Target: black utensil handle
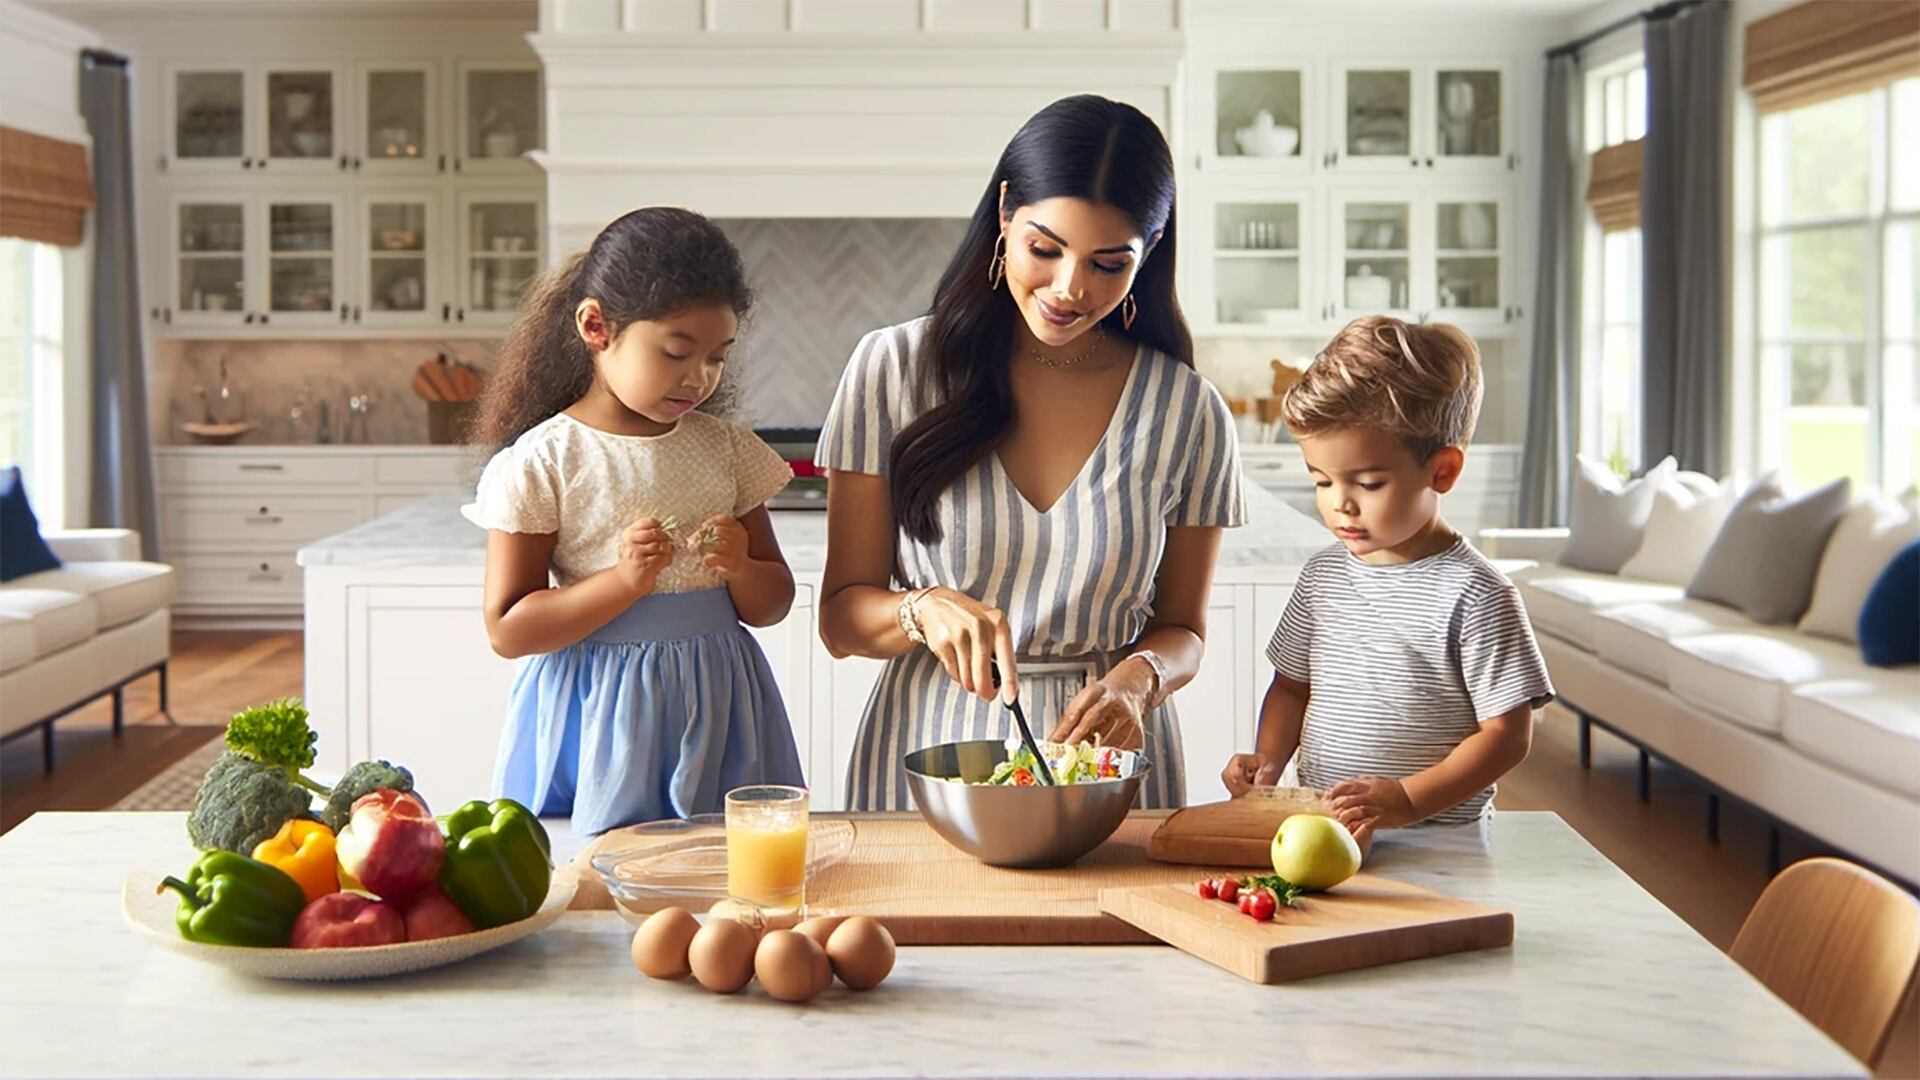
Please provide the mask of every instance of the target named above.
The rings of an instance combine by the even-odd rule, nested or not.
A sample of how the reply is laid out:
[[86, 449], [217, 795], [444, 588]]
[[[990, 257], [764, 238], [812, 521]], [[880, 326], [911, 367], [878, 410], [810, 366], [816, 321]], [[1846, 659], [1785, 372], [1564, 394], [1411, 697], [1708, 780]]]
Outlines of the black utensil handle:
[[[1033, 735], [1023, 710], [1017, 699], [1006, 703], [1016, 720], [1024, 745], [1035, 758], [1042, 783], [1046, 786], [1057, 786], [1057, 781], [1052, 772]], [[996, 662], [990, 662], [990, 670], [994, 686], [997, 690], [1002, 684], [1002, 677]]]

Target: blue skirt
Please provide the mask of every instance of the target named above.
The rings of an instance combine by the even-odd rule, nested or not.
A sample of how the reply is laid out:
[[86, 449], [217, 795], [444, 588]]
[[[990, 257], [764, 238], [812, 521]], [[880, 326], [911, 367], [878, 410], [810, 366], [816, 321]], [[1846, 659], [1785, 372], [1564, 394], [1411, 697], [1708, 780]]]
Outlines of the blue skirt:
[[543, 815], [570, 815], [574, 831], [591, 835], [632, 823], [724, 811], [724, 795], [735, 787], [762, 783], [804, 786], [804, 777], [789, 720], [771, 668], [754, 638], [740, 623], [728, 591], [719, 589], [644, 597], [581, 643], [527, 659], [516, 673], [493, 784], [495, 794], [521, 802]]

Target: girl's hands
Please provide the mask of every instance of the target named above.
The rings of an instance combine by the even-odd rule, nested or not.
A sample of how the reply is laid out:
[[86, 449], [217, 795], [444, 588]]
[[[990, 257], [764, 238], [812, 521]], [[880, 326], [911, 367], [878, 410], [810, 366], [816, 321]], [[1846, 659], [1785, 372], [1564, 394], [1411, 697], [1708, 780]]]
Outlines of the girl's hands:
[[1401, 781], [1389, 778], [1370, 776], [1338, 782], [1327, 792], [1326, 801], [1336, 820], [1347, 826], [1357, 839], [1367, 840], [1375, 830], [1397, 828], [1411, 824], [1417, 819], [1416, 811]]
[[618, 559], [614, 568], [622, 581], [638, 597], [648, 595], [653, 591], [659, 575], [672, 560], [674, 542], [656, 518], [640, 518], [623, 530], [620, 538]]
[[1071, 700], [1047, 738], [1057, 743], [1080, 743], [1099, 736], [1103, 744], [1121, 749], [1140, 749], [1144, 744], [1143, 718], [1156, 676], [1146, 661], [1129, 660], [1118, 664], [1101, 680], [1085, 688]]
[[[940, 661], [949, 676], [969, 693], [989, 702], [999, 696], [1006, 701], [1017, 697], [1017, 671], [1009, 622], [1004, 613], [958, 591], [943, 587], [934, 589], [918, 600], [915, 609], [927, 647]], [[997, 661], [1003, 682], [997, 696], [991, 669]]]
[[740, 521], [728, 515], [720, 514], [708, 518], [700, 524], [702, 563], [728, 581], [745, 566], [749, 558], [749, 535]]
[[1237, 798], [1256, 786], [1275, 786], [1284, 768], [1283, 763], [1273, 761], [1265, 755], [1258, 753], [1240, 753], [1232, 756], [1222, 772], [1221, 777], [1231, 796]]

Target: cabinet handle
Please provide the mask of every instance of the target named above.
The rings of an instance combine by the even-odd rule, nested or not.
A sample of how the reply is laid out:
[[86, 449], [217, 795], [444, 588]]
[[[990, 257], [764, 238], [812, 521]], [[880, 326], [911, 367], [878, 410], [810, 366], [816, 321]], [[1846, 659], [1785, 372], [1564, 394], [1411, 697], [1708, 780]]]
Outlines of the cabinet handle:
[[269, 323], [269, 315], [263, 312], [259, 316], [259, 323], [263, 325]]
[[1510, 171], [1514, 170], [1517, 166], [1517, 155], [1510, 152], [1507, 156], [1507, 165]]
[[1410, 167], [1419, 168], [1421, 164], [1420, 158], [1415, 157], [1410, 159]]
[[349, 166], [349, 156], [343, 152], [339, 158], [338, 165], [339, 169], [346, 170]]
[[162, 322], [169, 325], [171, 324], [171, 309], [170, 306], [162, 309]]
[[252, 169], [252, 157], [242, 157], [241, 162], [243, 169]]
[[360, 323], [362, 316], [361, 307], [357, 304], [353, 306], [353, 321], [356, 323]]
[[270, 159], [264, 157], [257, 160], [256, 168], [263, 170], [268, 166]]
[[456, 321], [464, 322], [464, 307], [456, 309]]
[[1425, 160], [1426, 167], [1430, 168], [1434, 168], [1434, 159], [1430, 157]]
[[347, 321], [349, 316], [349, 306], [343, 301], [340, 305], [340, 319], [343, 323]]
[[160, 310], [157, 306], [150, 309], [150, 319], [153, 321], [158, 321], [160, 317]]
[[240, 463], [238, 467], [242, 472], [271, 472], [278, 473], [284, 471], [284, 465], [279, 463]]
[[245, 317], [245, 323], [250, 325], [255, 322], [255, 314], [251, 312], [248, 312]]
[[456, 173], [462, 171], [462, 159], [456, 156], [453, 161], [453, 168]]
[[449, 303], [443, 303], [443, 309], [442, 316], [443, 322], [450, 321], [451, 317], [451, 309], [452, 305]]
[[364, 162], [362, 158], [356, 156], [353, 160], [353, 167], [355, 171], [361, 171]]
[[249, 524], [257, 524], [276, 525], [282, 523], [283, 519], [280, 515], [261, 515], [259, 516], [250, 516], [245, 519]]
[[442, 173], [446, 172], [448, 160], [446, 154], [440, 154], [438, 161], [438, 171]]
[[158, 163], [159, 171], [164, 172], [168, 170], [169, 162], [168, 156], [164, 154], [159, 156]]

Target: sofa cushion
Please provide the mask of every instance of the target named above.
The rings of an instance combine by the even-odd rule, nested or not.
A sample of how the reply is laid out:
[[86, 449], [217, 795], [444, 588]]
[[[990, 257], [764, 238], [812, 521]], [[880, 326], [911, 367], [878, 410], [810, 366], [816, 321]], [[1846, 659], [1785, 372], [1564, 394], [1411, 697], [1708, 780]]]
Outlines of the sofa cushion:
[[1655, 492], [1677, 472], [1676, 460], [1668, 456], [1639, 479], [1623, 484], [1605, 464], [1579, 455], [1573, 480], [1569, 538], [1558, 559], [1562, 565], [1607, 574], [1617, 573], [1640, 547]]
[[1770, 624], [1794, 623], [1806, 611], [1820, 557], [1833, 530], [1849, 505], [1850, 482], [1843, 477], [1804, 494], [1788, 494], [1776, 473], [1758, 480], [1735, 504], [1685, 591], [1688, 596], [1738, 608], [1759, 622]]
[[1667, 683], [1672, 640], [1708, 633], [1755, 629], [1758, 625], [1739, 611], [1714, 603], [1684, 597], [1620, 605], [1596, 612], [1593, 622], [1594, 650], [1603, 660], [1662, 685]]
[[1867, 595], [1858, 619], [1858, 635], [1862, 656], [1866, 663], [1877, 666], [1892, 666], [1920, 662], [1920, 540], [1904, 548], [1887, 564]]
[[35, 659], [42, 658], [91, 638], [98, 630], [97, 609], [90, 597], [63, 590], [23, 586], [21, 582], [33, 582], [43, 575], [31, 575], [0, 589], [0, 612], [27, 620], [31, 625]]
[[1898, 501], [1871, 493], [1847, 511], [1833, 531], [1819, 565], [1808, 609], [1799, 622], [1801, 631], [1847, 642], [1858, 642], [1858, 622], [1868, 594], [1881, 573], [1902, 548], [1920, 538], [1920, 520], [1909, 492], [1907, 498]]
[[34, 636], [30, 619], [20, 615], [0, 612], [0, 673], [11, 671], [32, 661], [35, 655]]
[[1850, 647], [1788, 630], [1758, 629], [1680, 637], [1671, 641], [1667, 685], [1679, 698], [1739, 725], [1771, 735], [1780, 734], [1788, 690], [1814, 682], [1868, 677], [1871, 671]]
[[57, 589], [90, 597], [96, 605], [99, 629], [104, 629], [130, 622], [171, 602], [174, 585], [174, 568], [164, 564], [141, 562], [66, 563], [61, 569], [33, 576], [26, 583], [35, 588]]
[[42, 537], [38, 521], [26, 493], [21, 470], [15, 465], [0, 470], [0, 583], [59, 567], [61, 563]]
[[1682, 472], [1656, 490], [1640, 547], [1621, 569], [1622, 576], [1685, 586], [1695, 573], [1732, 506], [1737, 493], [1731, 478], [1724, 484], [1698, 473]]
[[[1530, 619], [1537, 628], [1589, 651], [1594, 649], [1593, 617], [1596, 611], [1623, 604], [1679, 598], [1683, 591], [1676, 586], [1624, 578], [1615, 575], [1587, 573], [1559, 568], [1547, 568], [1521, 578], [1519, 588]], [[1558, 573], [1549, 573], [1545, 569], [1558, 569]]]
[[1869, 677], [1817, 683], [1798, 688], [1787, 695], [1782, 737], [1803, 754], [1910, 797], [1920, 798], [1920, 667], [1874, 671]]

